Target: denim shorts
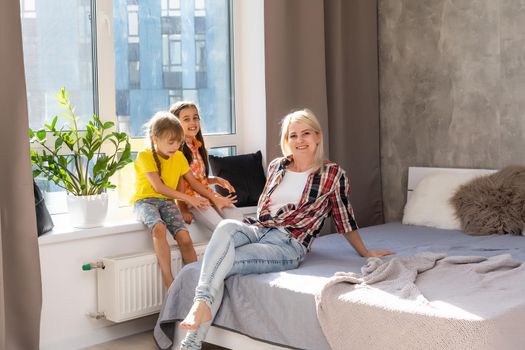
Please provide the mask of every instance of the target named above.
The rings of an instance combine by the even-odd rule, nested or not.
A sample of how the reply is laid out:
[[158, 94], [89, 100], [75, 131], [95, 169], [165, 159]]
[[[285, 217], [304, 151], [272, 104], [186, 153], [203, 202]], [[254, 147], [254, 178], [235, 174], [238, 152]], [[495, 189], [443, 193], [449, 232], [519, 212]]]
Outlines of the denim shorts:
[[146, 198], [137, 200], [134, 204], [134, 210], [137, 216], [137, 219], [144, 223], [149, 228], [150, 232], [156, 223], [164, 223], [173, 237], [175, 237], [176, 233], [182, 230], [188, 230], [183, 220], [183, 218], [177, 206], [173, 200], [158, 198]]

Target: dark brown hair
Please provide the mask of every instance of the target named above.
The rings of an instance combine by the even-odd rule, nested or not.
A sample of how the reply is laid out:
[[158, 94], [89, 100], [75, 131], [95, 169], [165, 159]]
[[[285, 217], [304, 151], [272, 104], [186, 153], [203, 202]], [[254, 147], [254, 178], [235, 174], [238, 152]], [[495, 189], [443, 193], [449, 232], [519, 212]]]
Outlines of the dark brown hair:
[[[204, 162], [205, 168], [205, 173], [206, 179], [209, 175], [208, 153], [207, 151], [202, 133], [202, 129], [203, 128], [199, 127], [199, 131], [196, 135], [196, 139], [201, 143], [201, 147], [199, 147], [198, 151], [202, 158]], [[170, 112], [175, 116], [180, 119], [180, 112], [187, 108], [195, 108], [199, 114], [197, 105], [190, 101], [180, 101], [173, 104], [170, 108]], [[182, 147], [182, 151], [187, 160], [190, 165], [193, 160], [193, 155], [191, 150], [185, 142]]]

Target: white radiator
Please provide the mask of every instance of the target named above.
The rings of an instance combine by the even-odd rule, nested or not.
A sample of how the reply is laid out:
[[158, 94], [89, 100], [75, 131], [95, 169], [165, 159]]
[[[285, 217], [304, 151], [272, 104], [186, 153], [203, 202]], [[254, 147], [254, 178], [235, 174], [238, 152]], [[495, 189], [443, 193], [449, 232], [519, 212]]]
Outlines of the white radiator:
[[[150, 252], [130, 254], [102, 258], [105, 269], [97, 269], [98, 309], [99, 314], [103, 314], [106, 319], [115, 322], [120, 322], [152, 314], [159, 312], [166, 292], [155, 254]], [[174, 248], [171, 252], [172, 260], [172, 272], [174, 276], [180, 271], [183, 265], [179, 250]], [[199, 261], [204, 253], [205, 245], [196, 245], [195, 248]]]

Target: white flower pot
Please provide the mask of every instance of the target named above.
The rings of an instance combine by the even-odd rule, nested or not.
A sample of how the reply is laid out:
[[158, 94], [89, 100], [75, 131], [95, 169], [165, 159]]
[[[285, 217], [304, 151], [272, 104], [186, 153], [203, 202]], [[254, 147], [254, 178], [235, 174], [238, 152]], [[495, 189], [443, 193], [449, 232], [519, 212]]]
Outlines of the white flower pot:
[[71, 226], [78, 228], [90, 228], [102, 226], [106, 218], [108, 209], [108, 196], [106, 192], [99, 195], [81, 196], [76, 196], [68, 194], [67, 197], [68, 211], [70, 216]]

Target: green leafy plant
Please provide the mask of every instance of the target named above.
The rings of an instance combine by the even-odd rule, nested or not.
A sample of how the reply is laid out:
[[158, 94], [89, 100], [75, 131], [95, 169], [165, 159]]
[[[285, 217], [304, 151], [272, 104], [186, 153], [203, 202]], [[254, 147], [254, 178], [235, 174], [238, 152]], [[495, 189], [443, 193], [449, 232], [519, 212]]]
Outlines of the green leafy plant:
[[[55, 95], [59, 106], [65, 110], [62, 114], [69, 122], [57, 129], [58, 116], [54, 117], [50, 124], [45, 124], [44, 128], [35, 131], [29, 128], [30, 143], [37, 143], [41, 145], [39, 150], [32, 149], [30, 154], [33, 167], [33, 178], [42, 175], [74, 196], [83, 196], [100, 194], [109, 188], [117, 187], [110, 182], [110, 177], [132, 161], [129, 137], [126, 133], [111, 131], [114, 126], [114, 122], [102, 122], [98, 116], [94, 114], [87, 124], [84, 130], [79, 130], [79, 118], [75, 116], [75, 109], [71, 104], [70, 95], [63, 87], [60, 92]], [[106, 146], [109, 142], [114, 146]], [[101, 149], [105, 145], [104, 153]]]

